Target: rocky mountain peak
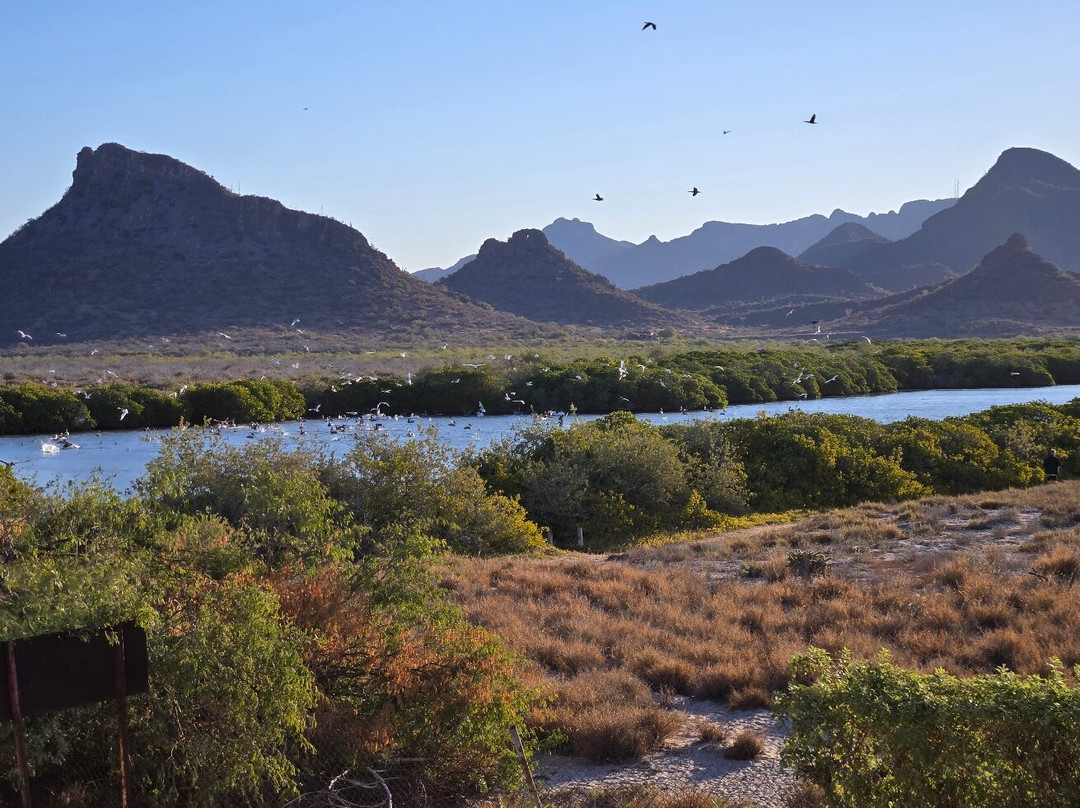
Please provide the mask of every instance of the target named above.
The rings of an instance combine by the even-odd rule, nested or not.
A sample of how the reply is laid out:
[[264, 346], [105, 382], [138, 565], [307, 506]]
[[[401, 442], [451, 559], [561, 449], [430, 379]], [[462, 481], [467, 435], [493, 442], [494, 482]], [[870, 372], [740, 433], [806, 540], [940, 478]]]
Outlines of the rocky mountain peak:
[[486, 239], [481, 246], [477, 258], [489, 259], [519, 257], [538, 254], [546, 250], [553, 249], [544, 233], [537, 229], [524, 229], [515, 232], [507, 241], [503, 242], [493, 238]]
[[138, 197], [154, 193], [158, 183], [174, 184], [178, 181], [205, 192], [231, 193], [207, 174], [166, 155], [144, 153], [132, 150], [116, 143], [106, 143], [95, 149], [88, 146], [79, 151], [73, 176], [73, 182], [68, 195], [77, 199], [92, 198], [99, 202], [128, 203]]
[[972, 190], [982, 187], [1001, 188], [1016, 186], [1029, 187], [1036, 185], [1049, 186], [1055, 188], [1080, 188], [1080, 171], [1067, 162], [1049, 153], [1037, 149], [1025, 147], [1014, 147], [1004, 151], [995, 163]]

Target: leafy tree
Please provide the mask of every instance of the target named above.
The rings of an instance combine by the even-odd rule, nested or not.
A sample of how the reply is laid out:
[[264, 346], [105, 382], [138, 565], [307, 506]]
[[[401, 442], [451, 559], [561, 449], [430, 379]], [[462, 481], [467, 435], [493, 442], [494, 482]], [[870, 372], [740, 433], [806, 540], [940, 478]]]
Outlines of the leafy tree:
[[580, 524], [593, 547], [668, 527], [700, 526], [700, 519], [709, 517], [698, 507], [690, 507], [693, 490], [689, 483], [689, 471], [674, 443], [665, 439], [657, 428], [636, 420], [631, 413], [617, 412], [590, 423], [573, 424], [565, 431], [532, 425], [481, 455], [477, 461], [480, 472], [492, 487], [519, 497], [532, 520], [551, 527], [564, 543], [572, 540]]
[[321, 474], [328, 493], [346, 508], [352, 519], [372, 530], [372, 540], [378, 541], [391, 528], [411, 526], [421, 530], [458, 553], [485, 554], [527, 551], [543, 545], [543, 537], [516, 501], [501, 494], [489, 492], [474, 468], [457, 463], [458, 457], [440, 441], [434, 431], [427, 431], [418, 438], [401, 444], [380, 433], [363, 433], [357, 436], [355, 447], [341, 458], [326, 460]]
[[185, 515], [212, 514], [243, 530], [255, 552], [272, 566], [296, 557], [312, 563], [328, 555], [351, 551], [356, 536], [341, 522], [342, 511], [321, 482], [319, 462], [306, 452], [286, 451], [280, 440], [266, 440], [242, 447], [232, 447], [210, 431], [190, 429], [178, 431], [163, 439], [160, 454], [148, 464], [144, 477], [135, 485], [146, 506]]

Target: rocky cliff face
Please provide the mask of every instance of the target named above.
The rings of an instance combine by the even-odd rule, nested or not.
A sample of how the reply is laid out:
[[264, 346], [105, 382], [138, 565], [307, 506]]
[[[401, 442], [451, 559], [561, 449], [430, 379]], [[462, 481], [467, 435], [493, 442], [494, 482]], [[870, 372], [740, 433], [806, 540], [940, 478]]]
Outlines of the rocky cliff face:
[[452, 334], [470, 326], [513, 330], [520, 325], [410, 277], [355, 230], [331, 218], [292, 210], [272, 199], [234, 194], [203, 172], [167, 156], [137, 152], [115, 143], [80, 150], [71, 186], [58, 203], [0, 244], [0, 279], [6, 292], [0, 303], [0, 342], [14, 341], [16, 328], [45, 337], [60, 331], [70, 340], [136, 338], [144, 335], [194, 333], [232, 329], [271, 329], [285, 326], [298, 317], [312, 330], [377, 334], [401, 330], [422, 319], [429, 327]]

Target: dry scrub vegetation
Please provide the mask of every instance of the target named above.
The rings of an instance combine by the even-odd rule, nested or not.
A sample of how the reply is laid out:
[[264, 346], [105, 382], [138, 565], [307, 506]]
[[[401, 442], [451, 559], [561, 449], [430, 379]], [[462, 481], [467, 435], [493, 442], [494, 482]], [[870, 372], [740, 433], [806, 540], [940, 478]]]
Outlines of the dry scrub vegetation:
[[[786, 686], [790, 658], [812, 645], [869, 658], [888, 647], [896, 664], [924, 672], [939, 668], [960, 675], [991, 671], [1002, 664], [1019, 673], [1046, 672], [1048, 659], [1058, 656], [1068, 668], [1080, 662], [1080, 608], [1073, 585], [1080, 573], [1080, 482], [1063, 482], [1034, 488], [952, 498], [936, 497], [897, 504], [871, 504], [815, 516], [790, 525], [761, 527], [604, 557], [573, 555], [545, 558], [457, 559], [442, 569], [443, 586], [475, 622], [494, 629], [515, 649], [551, 676], [554, 697], [552, 711], [537, 724], [560, 727], [572, 752], [592, 760], [636, 757], [659, 747], [680, 726], [663, 707], [665, 693], [722, 701], [737, 710], [769, 704], [772, 693]], [[788, 553], [808, 550], [821, 554], [827, 565], [826, 575], [793, 575]]]

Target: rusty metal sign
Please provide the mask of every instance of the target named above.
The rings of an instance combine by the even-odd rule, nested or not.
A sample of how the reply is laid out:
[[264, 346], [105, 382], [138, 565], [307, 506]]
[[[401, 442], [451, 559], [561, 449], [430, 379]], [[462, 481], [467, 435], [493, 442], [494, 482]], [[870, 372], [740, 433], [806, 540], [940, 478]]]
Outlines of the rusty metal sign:
[[[12, 647], [17, 678], [18, 711], [23, 718], [148, 691], [148, 662], [146, 633], [132, 622], [89, 635], [74, 633], [44, 635], [0, 644], [0, 658], [6, 655], [8, 644]], [[0, 720], [9, 721], [13, 716], [8, 666], [0, 666]], [[117, 648], [124, 651], [118, 656]]]

